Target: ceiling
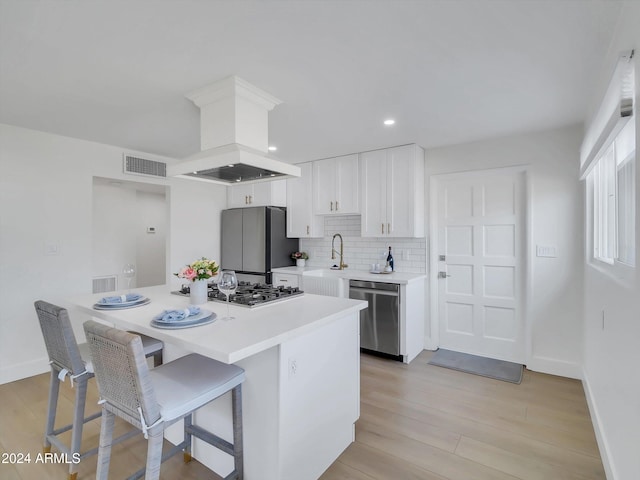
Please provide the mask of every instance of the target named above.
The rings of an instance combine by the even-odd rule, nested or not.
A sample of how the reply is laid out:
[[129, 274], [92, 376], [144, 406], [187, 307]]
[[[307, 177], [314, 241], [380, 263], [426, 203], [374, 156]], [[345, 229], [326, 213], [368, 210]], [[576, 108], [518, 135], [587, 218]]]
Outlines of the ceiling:
[[[283, 101], [270, 113], [269, 141], [279, 149], [274, 156], [291, 163], [408, 143], [417, 143], [427, 148], [583, 122], [622, 4], [613, 0], [306, 1], [205, 1], [201, 0], [161, 1], [42, 1], [0, 0], [0, 122], [182, 159], [199, 150], [199, 109], [183, 95], [227, 76], [237, 75]], [[383, 127], [382, 120], [391, 117], [398, 122], [392, 127]]]

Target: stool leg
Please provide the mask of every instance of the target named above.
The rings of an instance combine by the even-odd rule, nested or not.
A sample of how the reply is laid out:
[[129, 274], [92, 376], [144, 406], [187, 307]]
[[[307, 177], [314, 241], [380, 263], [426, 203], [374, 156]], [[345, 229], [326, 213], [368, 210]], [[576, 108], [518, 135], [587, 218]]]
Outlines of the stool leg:
[[48, 437], [54, 432], [57, 404], [59, 393], [60, 383], [55, 369], [51, 366], [51, 376], [49, 390], [47, 417], [45, 431], [43, 452], [48, 454], [51, 450], [51, 443]]
[[[84, 416], [88, 383], [87, 375], [83, 375], [77, 379], [75, 386], [76, 391], [75, 396], [74, 414], [72, 430], [71, 445], [70, 452], [73, 456], [74, 453], [80, 453], [83, 429], [84, 425]], [[78, 466], [75, 463], [71, 462], [69, 466], [69, 480], [74, 480], [75, 476], [74, 472]]]
[[192, 424], [192, 414], [188, 414], [184, 419], [184, 438], [185, 446], [183, 456], [184, 463], [189, 463], [192, 459], [192, 450], [191, 452], [192, 444], [192, 434], [188, 431]]
[[147, 456], [145, 475], [145, 480], [158, 480], [160, 475], [160, 471], [162, 455], [162, 447], [164, 438], [163, 433], [163, 429], [158, 429], [154, 434], [149, 433], [148, 441]]
[[96, 480], [108, 480], [109, 465], [110, 461], [112, 442], [113, 432], [115, 421], [115, 415], [104, 408], [102, 410], [102, 414], [97, 465]]
[[233, 426], [233, 434], [234, 464], [238, 480], [243, 480], [243, 436], [242, 413], [242, 393], [241, 384], [232, 389], [232, 404]]
[[157, 367], [163, 364], [163, 352], [164, 351], [160, 350], [154, 354], [153, 357], [154, 363], [154, 367]]

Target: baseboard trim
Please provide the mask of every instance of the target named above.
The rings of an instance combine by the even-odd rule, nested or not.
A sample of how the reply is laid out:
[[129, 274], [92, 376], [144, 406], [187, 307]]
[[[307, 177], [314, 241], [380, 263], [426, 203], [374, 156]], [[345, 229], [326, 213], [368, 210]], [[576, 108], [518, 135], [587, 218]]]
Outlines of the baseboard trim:
[[602, 427], [602, 423], [598, 411], [597, 404], [589, 384], [588, 376], [583, 368], [582, 375], [582, 383], [586, 398], [598, 446], [606, 477], [607, 480], [614, 480], [617, 478], [614, 472], [614, 468], [610, 461], [610, 457], [607, 439], [604, 431]]
[[545, 357], [533, 356], [527, 363], [527, 369], [537, 372], [560, 376], [570, 378], [581, 380], [583, 372], [581, 365], [575, 362], [571, 362]]
[[0, 367], [0, 385], [23, 379], [49, 371], [48, 365], [49, 361], [47, 357], [43, 357], [38, 359], [10, 366], [4, 366]]

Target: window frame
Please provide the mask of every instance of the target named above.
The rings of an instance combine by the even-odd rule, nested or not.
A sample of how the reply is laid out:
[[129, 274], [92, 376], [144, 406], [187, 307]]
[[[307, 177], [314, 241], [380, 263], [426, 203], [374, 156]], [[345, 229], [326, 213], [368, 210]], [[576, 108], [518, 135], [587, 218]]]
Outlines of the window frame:
[[[624, 128], [616, 135], [594, 162], [593, 168], [588, 176], [590, 185], [591, 227], [592, 250], [591, 255], [593, 260], [609, 266], [634, 269], [637, 263], [637, 254], [635, 242], [635, 218], [629, 217], [632, 223], [626, 225], [626, 232], [631, 234], [631, 241], [627, 244], [632, 250], [629, 256], [632, 262], [627, 258], [620, 259], [621, 224], [620, 213], [622, 199], [620, 194], [619, 173], [624, 168], [631, 164], [631, 172], [635, 173], [637, 158], [637, 152], [635, 128], [635, 116], [627, 125], [632, 133], [633, 147], [619, 162], [617, 144], [625, 139], [621, 136]], [[637, 192], [634, 177], [629, 185], [633, 190], [625, 196], [629, 203], [628, 208], [634, 211]]]

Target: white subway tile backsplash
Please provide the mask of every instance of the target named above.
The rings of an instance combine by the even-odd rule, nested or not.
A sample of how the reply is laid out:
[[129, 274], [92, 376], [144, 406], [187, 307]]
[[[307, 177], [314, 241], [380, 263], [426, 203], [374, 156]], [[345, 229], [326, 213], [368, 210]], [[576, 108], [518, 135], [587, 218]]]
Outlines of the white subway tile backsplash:
[[[391, 246], [397, 271], [422, 274], [426, 273], [426, 240], [422, 238], [361, 238], [361, 216], [325, 216], [324, 238], [300, 239], [300, 249], [309, 253], [308, 265], [326, 267], [337, 264], [338, 260], [331, 260], [331, 241], [334, 233], [340, 233], [344, 240], [344, 261], [353, 269], [364, 270], [369, 268], [372, 263], [384, 263], [389, 246]], [[336, 239], [336, 250], [340, 247]]]

